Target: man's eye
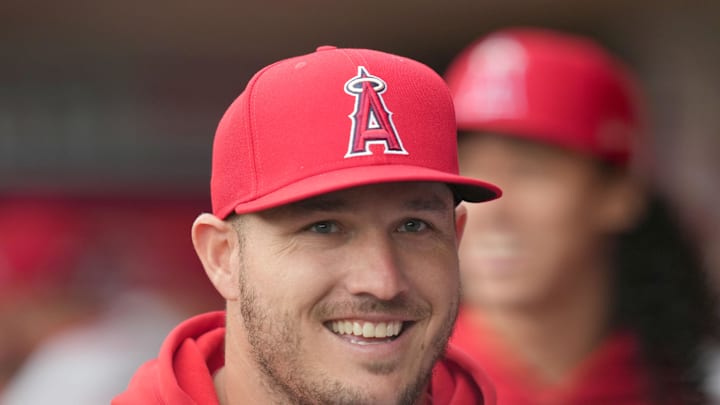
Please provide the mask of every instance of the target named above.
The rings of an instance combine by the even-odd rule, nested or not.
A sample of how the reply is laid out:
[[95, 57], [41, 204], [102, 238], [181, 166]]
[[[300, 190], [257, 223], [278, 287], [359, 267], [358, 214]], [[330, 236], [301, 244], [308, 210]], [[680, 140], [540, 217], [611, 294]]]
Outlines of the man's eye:
[[329, 221], [318, 222], [313, 224], [308, 227], [308, 230], [317, 233], [325, 234], [334, 233], [339, 231], [339, 227], [336, 223]]
[[424, 230], [428, 228], [427, 223], [421, 220], [415, 219], [411, 219], [404, 221], [397, 231], [402, 232], [419, 232]]

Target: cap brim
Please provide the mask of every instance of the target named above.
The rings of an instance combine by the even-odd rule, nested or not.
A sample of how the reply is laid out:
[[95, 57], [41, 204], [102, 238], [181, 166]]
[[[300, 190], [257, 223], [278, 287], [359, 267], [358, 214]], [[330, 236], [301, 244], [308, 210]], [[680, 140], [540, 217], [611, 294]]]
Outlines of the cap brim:
[[398, 182], [438, 182], [448, 184], [459, 199], [470, 202], [480, 202], [492, 200], [501, 196], [502, 192], [499, 187], [487, 182], [422, 167], [392, 164], [394, 165], [385, 165], [365, 166], [341, 169], [306, 178], [280, 188], [276, 190], [247, 202], [241, 202], [235, 206], [234, 212], [240, 214], [264, 210], [291, 203], [323, 194], [354, 187], [372, 184]]

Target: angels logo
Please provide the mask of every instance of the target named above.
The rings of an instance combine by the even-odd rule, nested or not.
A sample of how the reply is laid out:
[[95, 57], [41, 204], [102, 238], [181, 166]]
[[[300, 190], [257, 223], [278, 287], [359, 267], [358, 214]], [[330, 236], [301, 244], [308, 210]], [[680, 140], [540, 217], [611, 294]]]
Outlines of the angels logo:
[[401, 142], [391, 118], [392, 113], [388, 110], [381, 95], [386, 91], [387, 85], [383, 80], [375, 76], [370, 75], [364, 66], [358, 66], [358, 75], [347, 81], [344, 88], [345, 92], [356, 97], [354, 112], [348, 116], [352, 119], [352, 126], [348, 151], [345, 157], [372, 155], [369, 144], [384, 144], [384, 154], [408, 154]]

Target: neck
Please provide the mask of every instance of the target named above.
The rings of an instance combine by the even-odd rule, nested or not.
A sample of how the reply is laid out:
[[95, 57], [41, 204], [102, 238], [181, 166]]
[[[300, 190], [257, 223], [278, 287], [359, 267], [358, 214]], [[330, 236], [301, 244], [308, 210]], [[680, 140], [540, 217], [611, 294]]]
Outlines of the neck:
[[[281, 403], [282, 401], [274, 397], [267, 388], [267, 384], [257, 365], [252, 361], [250, 348], [237, 344], [227, 344], [227, 342], [239, 342], [246, 341], [242, 332], [237, 332], [229, 321], [226, 327], [225, 348], [225, 364], [213, 374], [213, 380], [216, 393], [220, 405], [229, 405], [239, 403], [259, 404], [268, 403]], [[232, 310], [228, 310], [228, 316], [237, 316]]]
[[226, 387], [225, 380], [225, 370], [222, 366], [213, 376], [213, 381], [219, 404], [222, 405], [226, 405], [229, 403], [227, 399]]
[[576, 367], [596, 348], [600, 345], [608, 332], [611, 300], [609, 273], [606, 269], [591, 269], [588, 277], [578, 281], [570, 288], [563, 289], [544, 302], [532, 304], [517, 308], [506, 308], [482, 309], [482, 317], [510, 349], [512, 353], [517, 353], [532, 369], [537, 371], [537, 377], [549, 383], [558, 382], [564, 378]]

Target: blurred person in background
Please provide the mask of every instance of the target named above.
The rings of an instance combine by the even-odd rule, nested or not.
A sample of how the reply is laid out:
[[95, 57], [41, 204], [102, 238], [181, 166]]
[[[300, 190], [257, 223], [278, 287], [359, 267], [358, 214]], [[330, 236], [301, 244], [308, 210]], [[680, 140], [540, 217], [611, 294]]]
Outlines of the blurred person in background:
[[0, 352], [4, 386], [0, 391], [0, 403], [4, 405], [44, 404], [81, 405], [106, 404], [121, 390], [141, 362], [154, 353], [168, 331], [184, 317], [219, 306], [220, 302], [205, 283], [198, 283], [200, 262], [191, 253], [186, 220], [202, 210], [197, 201], [156, 201], [142, 197], [139, 189], [134, 198], [79, 198], [70, 194], [53, 196], [35, 195], [5, 196], [0, 206], [0, 276], [3, 280], [0, 298]]
[[505, 190], [502, 200], [468, 207], [468, 221], [460, 252], [464, 302], [452, 341], [477, 359], [496, 386], [499, 404], [708, 404], [704, 389], [707, 375], [702, 363], [703, 349], [717, 336], [716, 307], [693, 244], [681, 227], [669, 205], [638, 171], [637, 145], [647, 141], [640, 95], [629, 72], [618, 60], [592, 40], [567, 33], [535, 28], [512, 28], [495, 32], [472, 43], [455, 58], [445, 74], [454, 98], [459, 130], [459, 155], [462, 174], [494, 182]]

